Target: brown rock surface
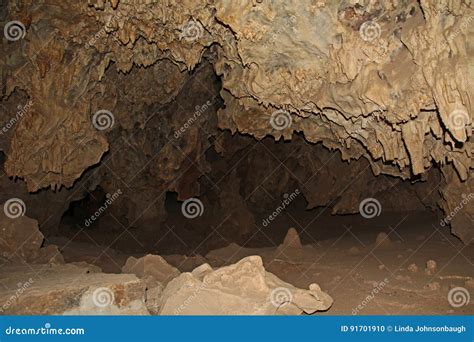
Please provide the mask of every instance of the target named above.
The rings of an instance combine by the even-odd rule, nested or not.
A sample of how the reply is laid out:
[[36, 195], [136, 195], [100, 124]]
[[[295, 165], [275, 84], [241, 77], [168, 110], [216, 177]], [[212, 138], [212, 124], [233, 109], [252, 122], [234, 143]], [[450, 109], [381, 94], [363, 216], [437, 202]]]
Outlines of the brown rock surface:
[[167, 315], [259, 315], [314, 313], [318, 311], [329, 309], [332, 303], [332, 298], [321, 290], [317, 284], [311, 284], [309, 290], [302, 290], [284, 282], [271, 273], [265, 271], [260, 256], [251, 256], [241, 260], [235, 264], [211, 271], [210, 266], [206, 272], [201, 270], [191, 273], [184, 273], [170, 282], [164, 290], [160, 314]]
[[178, 269], [168, 264], [164, 258], [158, 255], [149, 254], [138, 259], [132, 256], [128, 258], [125, 264], [122, 268], [122, 273], [129, 273], [134, 274], [140, 278], [151, 277], [155, 280], [165, 285], [173, 279], [179, 276], [180, 272]]
[[145, 288], [143, 283], [133, 275], [115, 274], [90, 273], [88, 268], [68, 264], [55, 266], [36, 265], [4, 267], [0, 275], [0, 282], [9, 290], [1, 292], [2, 313], [14, 315], [100, 315], [104, 314], [111, 315], [127, 314], [132, 315], [144, 315], [149, 314], [144, 304]]

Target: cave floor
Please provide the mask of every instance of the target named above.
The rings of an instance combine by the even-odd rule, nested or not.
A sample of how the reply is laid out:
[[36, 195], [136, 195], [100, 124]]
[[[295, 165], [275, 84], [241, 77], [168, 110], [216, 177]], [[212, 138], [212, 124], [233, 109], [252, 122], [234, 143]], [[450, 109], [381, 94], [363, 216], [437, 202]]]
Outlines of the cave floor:
[[[274, 245], [270, 247], [242, 247], [234, 243], [208, 252], [205, 256], [162, 255], [168, 262], [182, 271], [189, 271], [205, 262], [215, 267], [230, 264], [250, 255], [261, 255], [266, 270], [297, 287], [306, 288], [312, 283], [316, 283], [335, 300], [330, 310], [318, 314], [341, 315], [357, 314], [362, 315], [380, 314], [403, 315], [450, 314], [457, 315], [474, 313], [474, 302], [460, 308], [452, 307], [448, 301], [448, 293], [451, 288], [461, 286], [474, 292], [474, 246], [464, 244], [437, 225], [438, 219], [424, 213], [410, 213], [399, 215], [381, 229], [380, 223], [375, 220], [362, 225], [357, 223], [353, 226], [337, 223], [339, 230], [326, 234], [327, 238], [314, 239], [315, 233], [308, 229], [301, 237], [303, 244], [301, 248]], [[52, 239], [55, 244], [62, 245], [62, 253], [67, 262], [84, 261], [101, 267], [104, 272], [118, 273], [130, 254], [100, 245], [88, 234], [89, 242], [78, 234], [76, 240]], [[387, 233], [389, 237], [377, 245], [374, 241], [381, 230]], [[427, 263], [430, 259], [437, 262], [431, 273], [427, 271]], [[340, 220], [354, 220], [343, 216]], [[136, 257], [141, 253], [131, 253]], [[279, 224], [288, 224], [283, 220]]]

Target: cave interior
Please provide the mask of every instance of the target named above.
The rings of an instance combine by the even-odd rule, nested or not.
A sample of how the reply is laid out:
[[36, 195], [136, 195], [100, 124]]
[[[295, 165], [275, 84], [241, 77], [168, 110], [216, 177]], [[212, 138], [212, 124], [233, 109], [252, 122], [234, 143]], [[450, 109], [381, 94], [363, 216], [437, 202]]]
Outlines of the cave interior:
[[[7, 0], [0, 5], [0, 21], [5, 32], [1, 43], [0, 142], [0, 314], [224, 314], [316, 314], [323, 315], [410, 314], [474, 314], [468, 295], [474, 290], [474, 201], [472, 117], [473, 95], [474, 5], [468, 2], [388, 1], [171, 1], [90, 0], [86, 2]], [[451, 296], [455, 289], [465, 301], [459, 305]]]

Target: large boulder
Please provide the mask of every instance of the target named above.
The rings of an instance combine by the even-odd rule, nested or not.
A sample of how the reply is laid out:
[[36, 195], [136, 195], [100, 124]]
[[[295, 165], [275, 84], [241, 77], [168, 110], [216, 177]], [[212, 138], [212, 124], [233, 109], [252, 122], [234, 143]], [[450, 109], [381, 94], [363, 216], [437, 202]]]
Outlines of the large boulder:
[[23, 209], [21, 201], [16, 203], [14, 202], [7, 202], [1, 206], [4, 210], [0, 210], [0, 256], [4, 259], [10, 262], [50, 263], [65, 263], [57, 246], [51, 245], [42, 248], [44, 238], [43, 234], [39, 230], [37, 221], [22, 214]]
[[128, 258], [125, 264], [122, 268], [122, 273], [130, 273], [135, 275], [140, 278], [145, 278], [152, 277], [156, 281], [165, 285], [175, 277], [179, 276], [180, 272], [178, 269], [168, 264], [164, 258], [158, 255], [149, 254], [145, 256], [140, 258], [136, 258], [132, 256]]
[[331, 297], [322, 291], [317, 284], [311, 284], [309, 290], [300, 289], [283, 281], [271, 273], [265, 271], [262, 260], [259, 256], [249, 256], [232, 265], [213, 270], [209, 265], [205, 264], [197, 268], [192, 272], [183, 273], [178, 277], [169, 282], [162, 295], [160, 315], [280, 315], [289, 314], [293, 315], [304, 313], [311, 314], [318, 311], [324, 311], [330, 308], [333, 301]]
[[0, 275], [0, 282], [8, 291], [0, 291], [1, 314], [14, 315], [148, 315], [149, 313], [144, 303], [145, 293], [145, 287], [142, 281], [133, 275], [123, 274], [107, 274], [96, 272], [94, 268], [67, 264], [65, 265], [21, 265], [4, 266]]

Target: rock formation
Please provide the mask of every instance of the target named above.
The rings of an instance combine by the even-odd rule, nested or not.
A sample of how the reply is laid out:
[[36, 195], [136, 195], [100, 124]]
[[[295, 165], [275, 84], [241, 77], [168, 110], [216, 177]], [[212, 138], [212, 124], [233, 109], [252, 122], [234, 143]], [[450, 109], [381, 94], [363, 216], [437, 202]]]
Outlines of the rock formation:
[[290, 314], [294, 315], [304, 313], [310, 314], [329, 309], [332, 304], [332, 298], [321, 290], [317, 284], [311, 284], [308, 290], [299, 289], [281, 280], [271, 273], [265, 271], [261, 258], [257, 256], [252, 256], [242, 259], [237, 263], [214, 270], [207, 264], [202, 265], [190, 273], [184, 273], [170, 282], [163, 292], [162, 303], [160, 314], [167, 315], [259, 315]]
[[[218, 0], [210, 2], [103, 0], [73, 3], [56, 0], [3, 2], [2, 6], [4, 34], [0, 70], [1, 78], [0, 149], [5, 155], [1, 186], [15, 191], [2, 201], [21, 194], [30, 211], [39, 200], [48, 201], [50, 214], [35, 214], [44, 230], [54, 231], [69, 204], [100, 186], [107, 192], [124, 191], [110, 215], [125, 226], [152, 230], [153, 223], [166, 221], [165, 192], [177, 192], [179, 201], [204, 194], [201, 177], [221, 168], [204, 157], [209, 149], [231, 160], [250, 143], [242, 136], [241, 144], [225, 142], [235, 137], [223, 136], [217, 128], [250, 136], [262, 142], [258, 148], [265, 149], [265, 137], [288, 141], [299, 157], [291, 158], [292, 152], [280, 152], [292, 165], [284, 175], [270, 175], [258, 159], [262, 152], [252, 154], [255, 174], [251, 180], [236, 172], [222, 190], [234, 196], [215, 199], [222, 208], [235, 207], [229, 214], [229, 226], [246, 226], [235, 235], [248, 236], [255, 221], [244, 200], [259, 201], [260, 194], [250, 194], [250, 186], [264, 173], [273, 191], [300, 187], [310, 208], [330, 204], [334, 213], [357, 213], [360, 200], [399, 184], [402, 191], [423, 193], [416, 205], [441, 206], [453, 233], [468, 244], [472, 239], [473, 206], [465, 205], [461, 215], [451, 215], [473, 193], [472, 168], [472, 47], [468, 43], [472, 36], [473, 5], [469, 2], [395, 1], [290, 1]], [[344, 178], [356, 180], [349, 193], [339, 181]], [[323, 182], [328, 191], [313, 192], [317, 184]], [[402, 180], [418, 183], [408, 191]], [[440, 191], [432, 192], [440, 177]], [[315, 170], [322, 171], [317, 177], [311, 177]]]

